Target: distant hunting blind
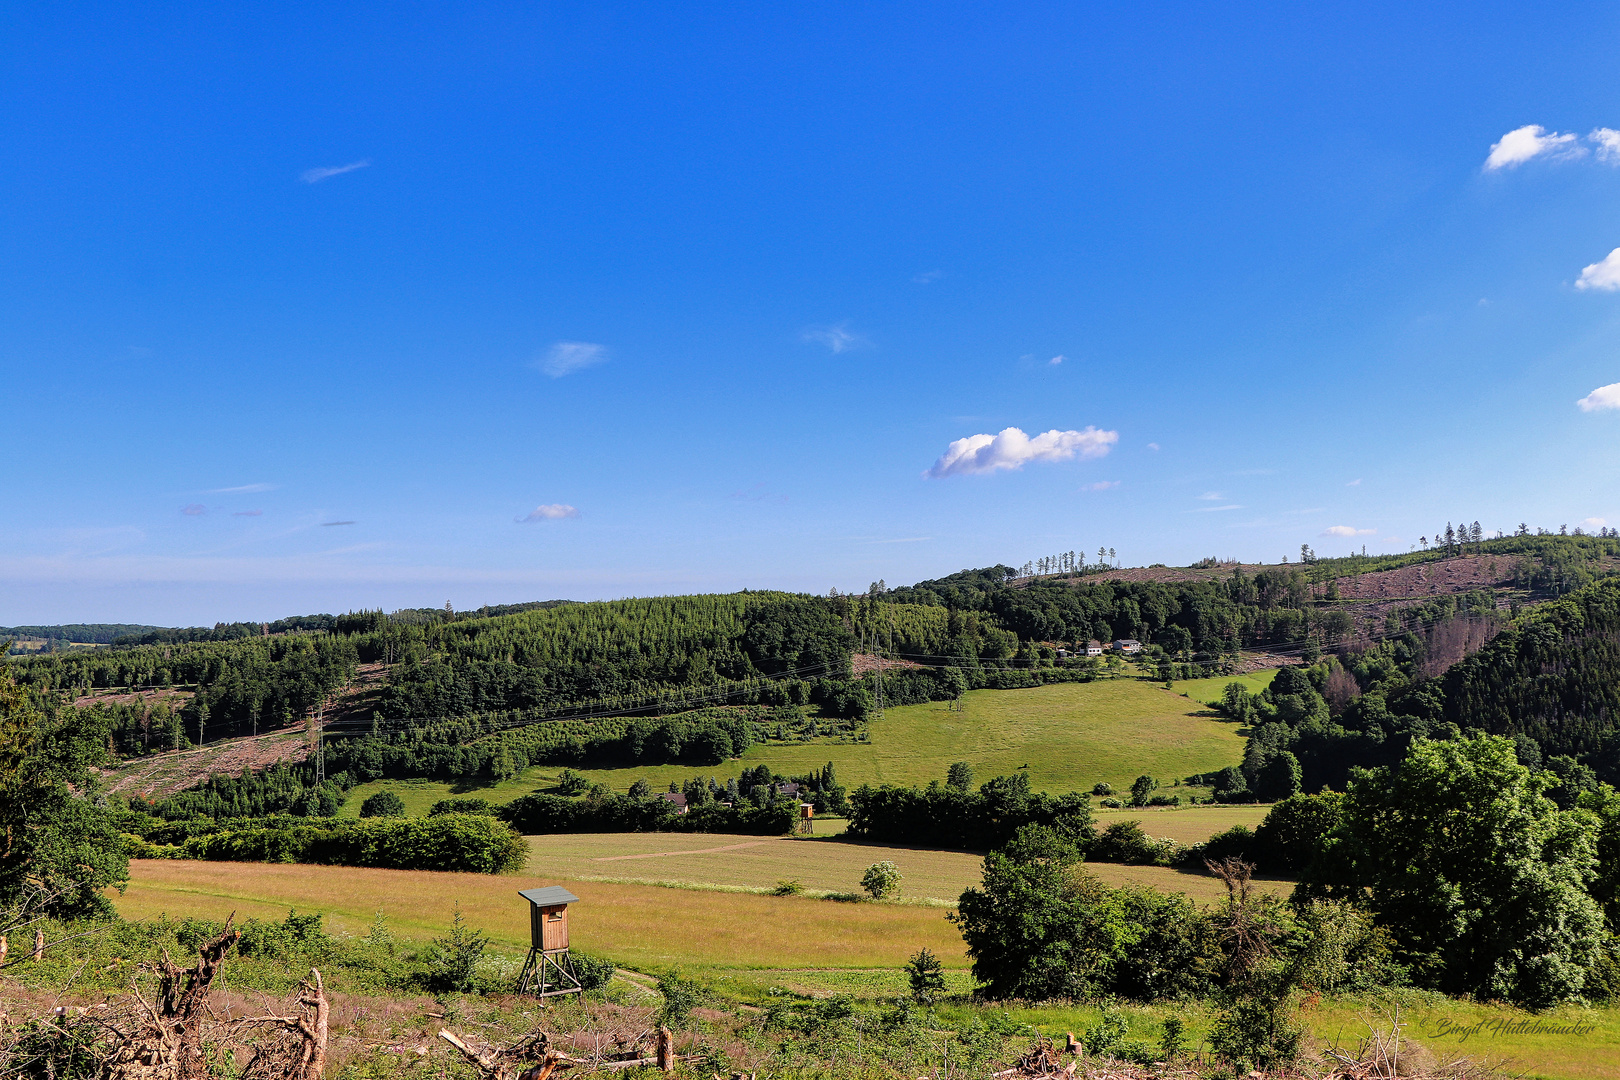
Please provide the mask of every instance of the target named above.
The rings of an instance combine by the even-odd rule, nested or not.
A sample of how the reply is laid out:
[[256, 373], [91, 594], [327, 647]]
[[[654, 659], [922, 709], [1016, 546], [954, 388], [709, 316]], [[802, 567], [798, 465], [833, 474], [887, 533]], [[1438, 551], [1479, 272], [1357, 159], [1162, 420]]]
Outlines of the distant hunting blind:
[[520, 978], [518, 993], [532, 993], [541, 998], [582, 992], [583, 988], [573, 968], [570, 954], [568, 905], [581, 899], [559, 885], [519, 891], [519, 895], [530, 902], [531, 944]]

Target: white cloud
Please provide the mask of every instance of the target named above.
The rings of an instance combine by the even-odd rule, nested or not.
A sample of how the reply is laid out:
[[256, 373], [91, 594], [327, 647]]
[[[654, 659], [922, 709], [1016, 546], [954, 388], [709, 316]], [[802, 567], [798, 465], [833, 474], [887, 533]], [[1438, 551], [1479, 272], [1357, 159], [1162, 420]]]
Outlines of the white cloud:
[[1585, 397], [1575, 402], [1582, 411], [1590, 412], [1615, 409], [1620, 409], [1620, 383], [1613, 383], [1595, 389]]
[[1146, 448], [1155, 451], [1159, 451], [1161, 448], [1159, 443], [1151, 442], [1146, 444]]
[[566, 504], [545, 504], [537, 507], [527, 515], [514, 519], [518, 523], [532, 523], [573, 518], [577, 518], [581, 515], [575, 506]]
[[1351, 526], [1337, 525], [1325, 529], [1320, 535], [1324, 537], [1351, 537], [1369, 535], [1376, 535], [1377, 529], [1359, 529]]
[[329, 178], [367, 167], [371, 164], [370, 159], [365, 159], [341, 166], [312, 168], [300, 173], [300, 180], [307, 184], [314, 184]]
[[1082, 487], [1080, 491], [1100, 491], [1107, 490], [1119, 487], [1121, 482], [1116, 480], [1110, 481], [1098, 481]]
[[1576, 144], [1576, 136], [1571, 133], [1546, 132], [1542, 125], [1527, 125], [1509, 132], [1493, 145], [1484, 166], [1486, 172], [1515, 167], [1534, 158], [1550, 154], [1557, 157], [1577, 156], [1585, 151]]
[[274, 490], [277, 485], [266, 483], [255, 483], [240, 486], [215, 489], [209, 489], [203, 493], [210, 494], [233, 494], [260, 493]]
[[1065, 361], [1066, 357], [1060, 354], [1051, 358], [1048, 362], [1049, 365], [1060, 365]]
[[1620, 291], [1620, 248], [1616, 248], [1602, 261], [1584, 267], [1575, 287], [1581, 290]]
[[1245, 507], [1241, 504], [1225, 504], [1227, 505], [1195, 508], [1194, 512], [1221, 512], [1237, 510]]
[[847, 323], [831, 326], [809, 327], [801, 333], [802, 340], [823, 344], [833, 353], [838, 354], [857, 348], [869, 345], [869, 341], [862, 335], [848, 331]]
[[264, 511], [255, 509], [233, 512], [232, 516], [251, 517], [261, 517]]
[[1118, 439], [1118, 433], [1089, 426], [1085, 430], [1048, 431], [1032, 438], [1016, 427], [1008, 427], [996, 435], [978, 434], [951, 442], [946, 451], [924, 475], [931, 478], [988, 473], [1003, 469], [1017, 470], [1030, 461], [1058, 461], [1071, 459], [1077, 455], [1085, 460], [1105, 456]]
[[206, 507], [200, 504], [189, 504], [180, 509], [180, 513], [187, 516], [200, 516], [206, 514]]
[[1599, 517], [1588, 517], [1579, 523], [1581, 527], [1588, 529], [1599, 529], [1606, 528], [1608, 524], [1606, 519]]
[[608, 358], [608, 350], [601, 344], [572, 341], [559, 341], [551, 346], [537, 364], [541, 371], [554, 378], [559, 378], [579, 370], [605, 362]]
[[1596, 153], [1599, 160], [1614, 162], [1620, 165], [1620, 131], [1612, 128], [1596, 128], [1589, 134], [1588, 139], [1598, 146]]
[[1221, 501], [1225, 496], [1220, 492], [1210, 491], [1196, 497], [1199, 501]]
[[1352, 486], [1350, 487], [1359, 486], [1363, 483], [1361, 478], [1358, 478], [1348, 482], [1345, 486]]

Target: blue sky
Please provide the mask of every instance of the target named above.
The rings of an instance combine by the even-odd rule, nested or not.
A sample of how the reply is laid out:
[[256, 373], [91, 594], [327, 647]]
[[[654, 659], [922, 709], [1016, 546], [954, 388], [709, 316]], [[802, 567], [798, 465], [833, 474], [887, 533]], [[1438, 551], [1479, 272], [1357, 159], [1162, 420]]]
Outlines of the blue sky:
[[1620, 520], [1620, 254], [1620, 105], [1614, 5], [991, 5], [354, 5], [11, 5], [0, 49], [0, 413], [9, 460], [0, 482], [0, 624], [86, 620], [198, 623], [316, 611], [778, 587], [823, 592], [1107, 545], [1127, 564], [1370, 550], [1401, 550], [1453, 519], [1492, 529]]

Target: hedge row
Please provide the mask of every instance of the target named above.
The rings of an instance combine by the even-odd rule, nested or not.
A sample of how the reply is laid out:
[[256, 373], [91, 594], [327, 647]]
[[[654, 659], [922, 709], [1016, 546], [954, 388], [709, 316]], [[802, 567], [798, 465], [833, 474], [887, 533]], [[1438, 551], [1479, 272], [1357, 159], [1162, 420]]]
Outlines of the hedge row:
[[529, 851], [521, 836], [505, 823], [484, 816], [457, 814], [424, 819], [373, 818], [354, 822], [321, 821], [224, 828], [187, 838], [177, 845], [159, 845], [131, 837], [125, 842], [132, 857], [294, 863], [487, 873], [494, 874], [522, 869]]
[[796, 802], [782, 802], [762, 808], [743, 802], [730, 807], [715, 802], [692, 807], [682, 816], [667, 800], [616, 795], [584, 800], [536, 793], [518, 798], [497, 811], [503, 820], [523, 834], [666, 831], [735, 833], [759, 835], [778, 835], [792, 831], [797, 815]]

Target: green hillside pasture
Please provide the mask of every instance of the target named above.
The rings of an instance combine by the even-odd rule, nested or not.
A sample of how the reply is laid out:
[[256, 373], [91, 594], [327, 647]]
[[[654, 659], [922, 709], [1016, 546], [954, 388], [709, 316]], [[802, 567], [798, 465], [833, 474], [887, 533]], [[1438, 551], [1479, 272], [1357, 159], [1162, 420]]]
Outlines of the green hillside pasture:
[[710, 969], [753, 968], [896, 968], [921, 947], [931, 948], [949, 968], [968, 964], [960, 936], [939, 907], [904, 904], [844, 903], [807, 898], [675, 889], [521, 874], [507, 876], [278, 864], [134, 860], [129, 889], [112, 900], [125, 918], [196, 916], [219, 920], [235, 910], [239, 922], [249, 917], [280, 920], [290, 908], [327, 914], [329, 930], [363, 934], [380, 909], [398, 935], [420, 941], [448, 932], [457, 903], [465, 920], [511, 953], [526, 949], [529, 937], [528, 907], [517, 890], [560, 883], [582, 898], [571, 919], [572, 945], [631, 967]]
[[1257, 693], [1267, 687], [1276, 675], [1278, 669], [1270, 668], [1241, 675], [1176, 681], [1172, 684], [1174, 693], [1187, 695], [1192, 701], [1213, 704], [1219, 701], [1227, 684], [1238, 681], [1251, 693]]
[[1218, 833], [1238, 825], [1256, 829], [1272, 807], [1268, 804], [1248, 804], [1244, 805], [1202, 805], [1179, 808], [1137, 808], [1116, 810], [1097, 808], [1095, 812], [1098, 830], [1122, 820], [1137, 820], [1149, 836], [1166, 837], [1188, 845], [1199, 843]]
[[[1126, 790], [1134, 778], [1145, 773], [1168, 780], [1239, 763], [1244, 745], [1236, 724], [1215, 717], [1197, 700], [1146, 681], [1117, 679], [1015, 690], [984, 690], [967, 693], [961, 713], [939, 703], [895, 707], [871, 724], [871, 743], [828, 740], [801, 744], [766, 743], [752, 747], [741, 757], [716, 766], [667, 765], [580, 769], [588, 777], [621, 792], [641, 778], [658, 790], [701, 774], [722, 782], [761, 762], [786, 775], [806, 774], [832, 760], [841, 783], [852, 788], [862, 783], [923, 784], [943, 777], [950, 763], [967, 760], [981, 781], [1028, 765], [1032, 788], [1047, 791], [1089, 790], [1099, 780]], [[375, 781], [352, 791], [342, 813], [353, 817], [366, 796], [387, 786], [398, 792], [410, 814], [425, 813], [434, 801], [456, 795], [473, 795], [501, 803], [548, 785], [560, 770], [539, 765], [508, 781]], [[1273, 672], [1246, 677], [1256, 689], [1266, 684]], [[1179, 685], [1197, 687], [1223, 680], [1203, 680]]]

